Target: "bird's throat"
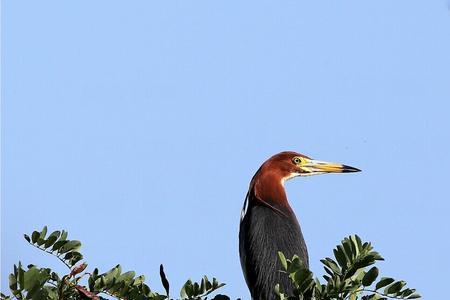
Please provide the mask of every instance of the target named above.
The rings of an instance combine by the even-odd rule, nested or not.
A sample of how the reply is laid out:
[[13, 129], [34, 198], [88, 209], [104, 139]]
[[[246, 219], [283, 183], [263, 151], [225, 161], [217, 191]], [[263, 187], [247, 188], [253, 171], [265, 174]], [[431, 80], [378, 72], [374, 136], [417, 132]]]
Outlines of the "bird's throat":
[[260, 176], [256, 176], [252, 181], [250, 189], [250, 201], [254, 202], [253, 204], [258, 204], [267, 206], [285, 215], [288, 214], [292, 214], [292, 210], [287, 199], [286, 192], [283, 183], [282, 177], [276, 175], [268, 173]]

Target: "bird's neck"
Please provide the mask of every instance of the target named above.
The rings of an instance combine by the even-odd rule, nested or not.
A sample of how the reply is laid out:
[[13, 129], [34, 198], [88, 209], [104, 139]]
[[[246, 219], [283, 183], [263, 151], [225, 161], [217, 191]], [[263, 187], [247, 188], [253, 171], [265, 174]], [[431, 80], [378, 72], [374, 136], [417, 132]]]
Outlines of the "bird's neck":
[[284, 182], [283, 177], [276, 173], [266, 172], [261, 174], [258, 174], [253, 178], [250, 189], [251, 196], [249, 200], [255, 202], [252, 204], [261, 205], [265, 205], [272, 208], [277, 211], [283, 214], [292, 214], [293, 212], [289, 204], [284, 186]]

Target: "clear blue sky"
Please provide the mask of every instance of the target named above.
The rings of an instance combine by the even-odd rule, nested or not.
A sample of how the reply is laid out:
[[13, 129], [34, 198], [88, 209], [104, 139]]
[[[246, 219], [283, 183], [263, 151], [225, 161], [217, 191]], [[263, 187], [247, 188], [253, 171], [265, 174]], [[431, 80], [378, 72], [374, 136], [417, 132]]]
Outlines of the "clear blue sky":
[[162, 292], [158, 274], [159, 263], [163, 263], [175, 292], [189, 276], [196, 280], [204, 274], [213, 275], [228, 284], [222, 291], [234, 297], [249, 298], [239, 264], [237, 236], [240, 210], [252, 174], [267, 157], [282, 150], [296, 150], [314, 158], [345, 163], [363, 169], [361, 173], [300, 178], [287, 183], [288, 195], [302, 225], [315, 274], [322, 274], [319, 258], [331, 255], [331, 249], [346, 235], [356, 233], [372, 243], [387, 260], [380, 265], [383, 274], [406, 280], [428, 299], [442, 299], [438, 285], [448, 285], [450, 242], [449, 210], [450, 134], [450, 14], [448, 1], [244, 1], [8, 1], [2, 1], [2, 133], [1, 290], [7, 290], [7, 276], [15, 262], [37, 263], [63, 269], [57, 261], [27, 246], [21, 235], [47, 224], [50, 229], [67, 229], [72, 239], [81, 239], [86, 260], [105, 271], [117, 263], [146, 275], [152, 288]]

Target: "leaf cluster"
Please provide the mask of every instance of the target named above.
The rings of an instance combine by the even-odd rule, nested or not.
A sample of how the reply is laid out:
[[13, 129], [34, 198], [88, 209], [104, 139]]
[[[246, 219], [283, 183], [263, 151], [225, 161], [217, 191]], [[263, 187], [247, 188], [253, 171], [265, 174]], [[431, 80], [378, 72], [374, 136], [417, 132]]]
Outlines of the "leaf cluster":
[[[181, 299], [201, 299], [207, 296], [218, 289], [224, 286], [224, 283], [219, 283], [215, 277], [211, 283], [206, 275], [204, 276], [199, 283], [190, 281], [190, 279], [186, 281], [180, 292]], [[223, 299], [230, 299], [226, 296], [222, 295], [217, 295], [214, 299], [218, 300]]]
[[[28, 265], [25, 269], [20, 262], [14, 266], [13, 272], [9, 275], [9, 287], [12, 295], [1, 294], [0, 300], [9, 300], [13, 298], [20, 300], [30, 299], [35, 300], [61, 300], [86, 299], [101, 300], [113, 297], [120, 300], [159, 300], [170, 299], [169, 290], [170, 286], [162, 265], [160, 267], [160, 276], [162, 284], [165, 290], [165, 294], [160, 294], [151, 290], [145, 282], [145, 275], [136, 276], [134, 271], [122, 272], [122, 267], [117, 265], [108, 271], [102, 273], [95, 267], [92, 272], [87, 272], [87, 263], [81, 263], [83, 256], [79, 251], [81, 247], [81, 241], [67, 239], [68, 232], [63, 230], [53, 232], [47, 236], [47, 226], [40, 231], [33, 231], [31, 235], [24, 234], [25, 240], [31, 245], [44, 252], [51, 254], [60, 260], [69, 269], [66, 275], [60, 275], [48, 268], [40, 268], [34, 265]], [[181, 299], [207, 300], [208, 296], [226, 284], [219, 283], [215, 277], [211, 282], [205, 275], [199, 283], [187, 280], [180, 292]], [[229, 300], [229, 296], [217, 295], [212, 300]]]
[[[59, 276], [48, 268], [39, 268], [33, 265], [29, 265], [25, 269], [19, 261], [19, 265], [14, 265], [13, 273], [9, 274], [9, 287], [12, 294], [16, 299], [32, 299], [53, 298], [57, 296], [58, 291], [56, 285], [60, 280]], [[7, 297], [2, 294], [2, 299]]]
[[406, 288], [406, 282], [402, 280], [397, 281], [389, 277], [382, 277], [377, 280], [379, 273], [378, 268], [374, 266], [367, 270], [369, 266], [373, 265], [378, 261], [385, 260], [374, 250], [370, 242], [363, 243], [357, 235], [353, 235], [344, 239], [333, 251], [334, 255], [334, 259], [329, 257], [321, 260], [326, 274], [322, 276], [325, 281], [325, 283], [314, 277], [311, 271], [307, 269], [298, 256], [288, 259], [279, 251], [279, 258], [285, 271], [295, 286], [294, 295], [285, 295], [278, 284], [274, 289], [278, 299], [282, 300], [287, 299], [291, 300], [298, 299], [319, 299], [323, 300], [334, 299], [344, 300], [345, 299], [354, 300], [358, 299], [365, 300], [378, 300], [391, 298], [396, 299], [413, 299], [420, 298], [420, 295], [415, 292], [416, 289]]
[[[160, 294], [151, 290], [145, 282], [144, 275], [136, 276], [134, 271], [122, 272], [122, 268], [119, 264], [102, 274], [96, 267], [89, 273], [87, 263], [82, 262], [83, 256], [79, 251], [81, 247], [81, 241], [67, 239], [68, 235], [67, 231], [54, 231], [47, 236], [47, 226], [40, 231], [33, 231], [31, 235], [24, 235], [25, 240], [30, 244], [40, 250], [56, 257], [68, 268], [67, 274], [60, 275], [48, 268], [41, 268], [35, 265], [22, 266], [20, 262], [14, 266], [13, 271], [9, 276], [9, 287], [12, 295], [1, 294], [0, 300], [10, 300], [14, 298], [18, 300], [30, 299], [35, 300], [80, 300], [84, 299], [101, 300], [112, 297], [121, 300], [170, 300], [170, 285], [162, 265], [160, 267], [160, 277], [165, 293]], [[358, 236], [354, 235], [346, 238], [333, 250], [334, 258], [327, 257], [321, 261], [324, 267], [325, 273], [322, 277], [324, 281], [315, 278], [312, 272], [306, 267], [298, 256], [288, 259], [279, 251], [279, 258], [283, 267], [282, 271], [289, 277], [295, 288], [291, 295], [286, 295], [279, 285], [274, 286], [277, 300], [348, 300], [384, 300], [389, 298], [400, 299], [415, 299], [421, 297], [412, 289], [406, 287], [406, 282], [388, 277], [379, 277], [379, 269], [372, 265], [383, 259], [368, 242], [363, 243]], [[188, 279], [181, 289], [179, 299], [207, 300], [212, 294], [225, 285], [214, 278], [210, 281], [206, 275], [198, 283]], [[211, 300], [230, 300], [228, 296], [217, 294]]]
[[61, 231], [53, 231], [50, 235], [46, 236], [47, 234], [47, 226], [44, 226], [41, 231], [33, 231], [30, 238], [30, 235], [24, 234], [25, 240], [33, 246], [43, 251], [54, 255], [64, 263], [69, 268], [74, 266], [78, 262], [83, 259], [83, 255], [78, 251], [81, 246], [81, 242], [77, 240], [67, 240], [68, 232], [63, 230]]
[[166, 296], [151, 291], [150, 287], [144, 283], [145, 279], [145, 275], [136, 276], [134, 271], [130, 271], [123, 273], [120, 265], [117, 265], [105, 273], [99, 274], [99, 270], [95, 268], [88, 278], [88, 286], [89, 292], [95, 295], [102, 293], [112, 296], [119, 299], [142, 300], [146, 299], [157, 300], [161, 300], [166, 299]]

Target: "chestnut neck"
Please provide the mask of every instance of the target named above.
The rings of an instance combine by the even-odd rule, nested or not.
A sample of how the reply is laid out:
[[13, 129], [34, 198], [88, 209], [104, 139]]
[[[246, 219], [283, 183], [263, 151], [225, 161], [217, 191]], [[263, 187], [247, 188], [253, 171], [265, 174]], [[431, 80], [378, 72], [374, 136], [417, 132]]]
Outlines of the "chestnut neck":
[[252, 180], [250, 186], [249, 195], [249, 199], [253, 205], [264, 205], [269, 207], [273, 209], [279, 213], [283, 214], [287, 216], [293, 214], [292, 209], [289, 204], [284, 186], [284, 177], [278, 173], [273, 171], [265, 171], [260, 169], [255, 175]]

